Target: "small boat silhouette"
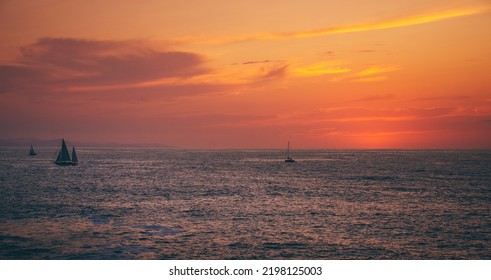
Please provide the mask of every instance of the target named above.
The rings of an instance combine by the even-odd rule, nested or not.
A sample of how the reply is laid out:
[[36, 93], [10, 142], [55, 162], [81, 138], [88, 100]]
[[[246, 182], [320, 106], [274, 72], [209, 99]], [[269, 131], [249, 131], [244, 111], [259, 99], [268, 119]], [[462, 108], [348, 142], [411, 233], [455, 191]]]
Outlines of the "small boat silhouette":
[[62, 139], [61, 148], [55, 161], [55, 164], [62, 166], [73, 165], [77, 165], [78, 163], [78, 159], [76, 154], [75, 147], [73, 146], [72, 151], [72, 155], [71, 159], [70, 156], [64, 140], [65, 139]]
[[31, 143], [29, 154], [30, 156], [34, 156], [38, 154], [34, 151], [32, 144]]
[[285, 161], [285, 162], [290, 163], [296, 162], [295, 161], [294, 159], [290, 157], [290, 143], [288, 140], [287, 151], [287, 155]]

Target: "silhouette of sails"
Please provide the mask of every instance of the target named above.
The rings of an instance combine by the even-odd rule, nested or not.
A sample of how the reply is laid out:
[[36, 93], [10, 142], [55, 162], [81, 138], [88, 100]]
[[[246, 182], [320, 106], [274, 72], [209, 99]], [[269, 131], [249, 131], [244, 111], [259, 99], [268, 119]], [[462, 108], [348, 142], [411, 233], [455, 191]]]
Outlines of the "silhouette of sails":
[[64, 139], [62, 139], [61, 148], [55, 161], [55, 164], [62, 166], [77, 165], [78, 161], [75, 149], [74, 145], [72, 148], [72, 154], [71, 159]]

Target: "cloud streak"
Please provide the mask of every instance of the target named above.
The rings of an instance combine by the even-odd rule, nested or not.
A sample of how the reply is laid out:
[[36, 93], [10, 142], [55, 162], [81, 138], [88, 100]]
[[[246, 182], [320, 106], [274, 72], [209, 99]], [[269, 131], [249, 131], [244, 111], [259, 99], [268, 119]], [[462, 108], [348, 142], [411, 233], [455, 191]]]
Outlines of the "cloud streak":
[[352, 71], [351, 69], [345, 66], [340, 66], [330, 63], [318, 63], [314, 64], [308, 65], [301, 67], [295, 68], [294, 71], [297, 74], [301, 76], [317, 76], [329, 74], [340, 74], [347, 73]]
[[491, 4], [474, 7], [446, 10], [411, 15], [387, 20], [342, 26], [335, 26], [311, 30], [306, 30], [293, 32], [279, 33], [255, 34], [257, 35], [246, 36], [225, 40], [220, 43], [229, 43], [253, 41], [266, 40], [273, 40], [297, 38], [305, 38], [329, 35], [347, 33], [398, 28], [403, 27], [430, 23], [479, 14], [487, 13], [491, 11]]

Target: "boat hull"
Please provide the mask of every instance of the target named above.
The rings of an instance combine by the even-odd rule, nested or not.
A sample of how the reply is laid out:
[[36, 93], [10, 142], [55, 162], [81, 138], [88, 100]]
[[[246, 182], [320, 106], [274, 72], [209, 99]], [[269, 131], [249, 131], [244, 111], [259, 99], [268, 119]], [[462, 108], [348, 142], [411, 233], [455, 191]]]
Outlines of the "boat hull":
[[70, 166], [77, 165], [77, 162], [67, 161], [55, 161], [55, 165], [56, 164], [60, 166]]

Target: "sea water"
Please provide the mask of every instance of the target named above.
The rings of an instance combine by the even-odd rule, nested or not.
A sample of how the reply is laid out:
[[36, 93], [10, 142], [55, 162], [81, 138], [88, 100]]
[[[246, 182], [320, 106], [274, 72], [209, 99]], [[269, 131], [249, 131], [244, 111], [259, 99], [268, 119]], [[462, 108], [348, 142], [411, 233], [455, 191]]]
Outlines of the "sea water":
[[291, 152], [296, 163], [284, 163], [284, 150], [187, 150], [78, 148], [78, 166], [57, 166], [52, 162], [53, 148], [37, 148], [38, 156], [28, 157], [28, 149], [0, 148], [0, 259], [491, 259], [491, 151], [432, 151], [308, 150]]

